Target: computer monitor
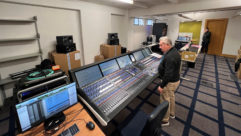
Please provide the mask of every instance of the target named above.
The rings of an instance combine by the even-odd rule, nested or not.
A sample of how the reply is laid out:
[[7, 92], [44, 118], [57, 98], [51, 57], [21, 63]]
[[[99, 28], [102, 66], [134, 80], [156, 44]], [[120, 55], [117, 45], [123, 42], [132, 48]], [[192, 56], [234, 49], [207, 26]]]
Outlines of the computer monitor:
[[136, 61], [133, 55], [134, 54], [130, 54], [131, 61], [134, 62]]
[[140, 51], [134, 52], [133, 54], [136, 60], [137, 61], [138, 61], [144, 58], [144, 54], [143, 56], [141, 49]]
[[130, 55], [127, 55], [117, 58], [117, 61], [121, 69], [122, 68], [123, 68], [128, 65], [132, 64], [132, 62], [129, 56]]
[[148, 55], [152, 54], [151, 49], [150, 51], [150, 47], [149, 49], [148, 47], [144, 49]]
[[144, 56], [145, 57], [149, 56], [149, 55], [143, 48], [142, 52]]
[[85, 69], [83, 69], [79, 71], [75, 72], [75, 76], [79, 87], [81, 88], [97, 80], [98, 80], [103, 77], [99, 68], [98, 65], [94, 65], [96, 66], [92, 66]]
[[105, 62], [104, 62], [100, 64], [99, 65], [102, 72], [104, 76], [105, 76], [114, 72], [120, 69], [115, 59], [112, 59], [112, 60]]
[[46, 93], [30, 98], [25, 101], [18, 104], [16, 104], [16, 111], [21, 129], [22, 132], [27, 130], [35, 126], [56, 114], [61, 112], [67, 108], [77, 103], [77, 97], [76, 86], [75, 82], [70, 84], [62, 86], [58, 88], [51, 90]]

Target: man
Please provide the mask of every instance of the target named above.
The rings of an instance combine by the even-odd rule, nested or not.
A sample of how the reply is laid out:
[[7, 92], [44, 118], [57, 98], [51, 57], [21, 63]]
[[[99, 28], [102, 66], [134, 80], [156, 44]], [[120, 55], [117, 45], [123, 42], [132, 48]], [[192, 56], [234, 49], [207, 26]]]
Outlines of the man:
[[211, 31], [210, 33], [208, 28], [207, 27], [204, 31], [203, 37], [202, 40], [202, 52], [207, 53], [208, 51], [208, 46], [210, 41], [211, 33]]
[[179, 86], [180, 80], [180, 71], [181, 59], [180, 55], [176, 49], [172, 46], [172, 43], [170, 39], [166, 37], [161, 37], [160, 40], [159, 47], [162, 51], [164, 54], [164, 58], [160, 64], [158, 68], [159, 75], [162, 80], [161, 84], [159, 85], [158, 90], [160, 93], [160, 100], [161, 104], [164, 100], [167, 100], [169, 102], [169, 106], [166, 114], [161, 122], [162, 126], [169, 126], [169, 117], [173, 118], [174, 120], [175, 116], [175, 95], [174, 93], [178, 86]]

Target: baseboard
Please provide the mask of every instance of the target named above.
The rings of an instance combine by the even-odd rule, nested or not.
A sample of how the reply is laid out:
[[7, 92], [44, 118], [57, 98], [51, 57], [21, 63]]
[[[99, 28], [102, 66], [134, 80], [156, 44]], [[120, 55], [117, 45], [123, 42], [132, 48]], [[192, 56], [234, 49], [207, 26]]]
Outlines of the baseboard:
[[236, 58], [236, 55], [223, 54], [221, 54], [221, 56], [229, 58]]

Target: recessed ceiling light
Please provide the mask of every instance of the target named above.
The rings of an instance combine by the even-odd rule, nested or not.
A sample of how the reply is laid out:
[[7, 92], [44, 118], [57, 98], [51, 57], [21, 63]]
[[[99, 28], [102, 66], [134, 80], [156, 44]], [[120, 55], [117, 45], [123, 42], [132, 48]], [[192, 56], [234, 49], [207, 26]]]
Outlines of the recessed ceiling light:
[[119, 1], [131, 4], [133, 4], [133, 0], [119, 0]]

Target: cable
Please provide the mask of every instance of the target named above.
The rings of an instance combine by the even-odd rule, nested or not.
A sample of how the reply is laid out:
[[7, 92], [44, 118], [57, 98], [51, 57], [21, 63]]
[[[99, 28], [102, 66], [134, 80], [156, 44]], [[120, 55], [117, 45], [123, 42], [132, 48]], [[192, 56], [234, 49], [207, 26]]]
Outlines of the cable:
[[[80, 114], [84, 108], [80, 108], [82, 109], [73, 112], [65, 115], [66, 116], [68, 116], [75, 113], [78, 113], [75, 115], [74, 116], [70, 121], [64, 123], [64, 125], [60, 127], [61, 126], [58, 126], [48, 131], [44, 131], [44, 134], [48, 136], [48, 135], [52, 135], [58, 131], [59, 130], [63, 128], [62, 132], [61, 133], [65, 130], [66, 125], [72, 122], [72, 121], [76, 121], [73, 119]], [[86, 123], [87, 122], [83, 119], [75, 119], [78, 120], [82, 120]]]

